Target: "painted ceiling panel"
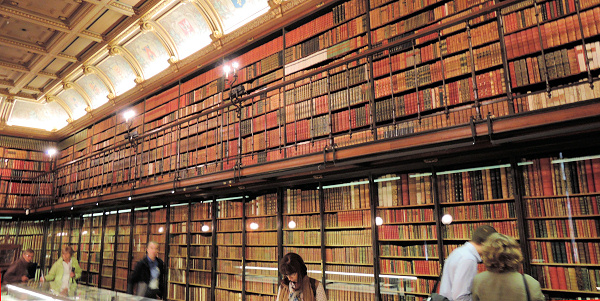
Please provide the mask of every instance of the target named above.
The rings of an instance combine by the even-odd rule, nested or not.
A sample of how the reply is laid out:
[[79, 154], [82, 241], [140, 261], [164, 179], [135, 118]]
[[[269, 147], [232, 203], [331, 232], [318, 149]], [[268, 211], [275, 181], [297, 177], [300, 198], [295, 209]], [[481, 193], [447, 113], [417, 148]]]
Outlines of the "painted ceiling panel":
[[5, 68], [1, 69], [0, 70], [0, 80], [13, 80], [17, 78], [22, 74], [19, 72], [8, 69], [3, 69]]
[[67, 0], [43, 0], [45, 1], [37, 0], [18, 0], [18, 6], [27, 10], [55, 18], [64, 17], [69, 17], [76, 10], [79, 4], [74, 3], [77, 1]]
[[53, 73], [54, 74], [58, 74], [62, 69], [71, 64], [68, 62], [63, 60], [59, 60], [55, 59], [45, 68], [44, 69], [45, 72]]
[[69, 108], [71, 110], [72, 116], [74, 120], [78, 119], [83, 116], [87, 113], [85, 109], [88, 105], [80, 94], [76, 90], [72, 89], [67, 89], [58, 95], [58, 96]]
[[108, 101], [107, 97], [110, 92], [98, 76], [94, 74], [89, 74], [84, 76], [75, 82], [77, 83], [85, 92], [91, 100], [93, 109], [97, 108]]
[[108, 58], [97, 66], [100, 70], [104, 72], [114, 86], [116, 95], [119, 95], [125, 92], [135, 86], [135, 81], [136, 75], [134, 71], [127, 61], [123, 57], [119, 55], [115, 55]]
[[40, 30], [38, 25], [25, 21], [20, 20], [15, 18], [11, 18], [6, 20], [0, 28], [1, 35], [16, 40], [28, 43], [36, 44], [37, 42], [46, 43], [49, 38], [54, 34], [54, 31], [45, 29]]
[[137, 36], [130, 42], [124, 46], [125, 48], [131, 52], [141, 67], [145, 78], [149, 78], [160, 72], [169, 66], [168, 60], [170, 56], [166, 49], [157, 36], [151, 32], [143, 32]]
[[68, 114], [64, 110], [58, 103], [54, 102], [43, 104], [19, 100], [15, 100], [13, 110], [8, 120], [8, 124], [43, 129], [50, 130], [55, 129], [59, 129], [67, 125]]
[[67, 47], [63, 52], [65, 54], [73, 56], [78, 56], [88, 47], [92, 44], [92, 41], [91, 41], [87, 39], [80, 38], [76, 38], [74, 42]]
[[28, 86], [31, 87], [35, 88], [42, 89], [51, 81], [51, 79], [41, 76], [39, 76], [35, 78], [30, 82], [29, 81]]
[[177, 46], [179, 54], [179, 58], [182, 59], [208, 45], [211, 41], [210, 37], [211, 31], [208, 25], [200, 13], [196, 6], [191, 3], [183, 3], [160, 19], [158, 21], [165, 29], [172, 38]]
[[108, 10], [106, 10], [91, 26], [86, 29], [93, 32], [105, 34], [107, 30], [114, 26], [114, 20], [117, 20], [122, 17], [122, 15], [116, 12]]
[[220, 16], [224, 25], [224, 30], [226, 34], [240, 27], [244, 24], [267, 12], [269, 8], [268, 2], [265, 0], [213, 0], [211, 2]]
[[23, 50], [15, 48], [4, 46], [0, 46], [0, 56], [4, 62], [9, 62], [9, 63], [25, 65], [33, 58], [33, 54]]

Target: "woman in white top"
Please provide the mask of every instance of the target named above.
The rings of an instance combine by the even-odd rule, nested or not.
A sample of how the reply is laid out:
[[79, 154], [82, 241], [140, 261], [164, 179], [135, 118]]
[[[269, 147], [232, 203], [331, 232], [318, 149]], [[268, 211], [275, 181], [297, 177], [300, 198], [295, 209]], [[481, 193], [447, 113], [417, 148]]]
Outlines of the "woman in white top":
[[67, 293], [71, 285], [75, 285], [75, 280], [81, 277], [82, 270], [80, 267], [76, 258], [72, 258], [73, 250], [70, 246], [63, 246], [61, 258], [52, 265], [49, 273], [45, 276], [45, 280], [52, 281], [50, 285], [53, 291], [63, 293]]

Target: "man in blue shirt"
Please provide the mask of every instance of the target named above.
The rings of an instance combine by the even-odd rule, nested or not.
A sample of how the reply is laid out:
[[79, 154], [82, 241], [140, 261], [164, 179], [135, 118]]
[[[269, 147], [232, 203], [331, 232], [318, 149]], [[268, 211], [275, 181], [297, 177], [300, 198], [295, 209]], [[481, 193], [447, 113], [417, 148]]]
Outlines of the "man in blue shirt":
[[134, 287], [136, 287], [136, 295], [151, 298], [155, 298], [159, 299], [163, 298], [164, 286], [164, 279], [165, 273], [163, 261], [157, 257], [159, 251], [159, 247], [157, 243], [153, 241], [150, 241], [147, 246], [147, 256], [142, 259], [143, 260], [138, 261], [128, 283], [128, 293], [133, 294], [134, 292]]
[[477, 273], [477, 264], [481, 261], [482, 245], [490, 235], [497, 232], [492, 226], [485, 225], [477, 228], [473, 233], [471, 241], [467, 242], [462, 246], [454, 250], [447, 259], [444, 264], [439, 293], [447, 298], [451, 301], [471, 301], [471, 290], [473, 279]]

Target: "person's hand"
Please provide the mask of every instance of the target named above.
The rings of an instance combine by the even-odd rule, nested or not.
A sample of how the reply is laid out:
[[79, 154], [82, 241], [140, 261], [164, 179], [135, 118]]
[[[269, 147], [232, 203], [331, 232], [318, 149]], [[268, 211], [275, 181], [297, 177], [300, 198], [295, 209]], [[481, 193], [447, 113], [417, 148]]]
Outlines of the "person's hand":
[[71, 278], [75, 277], [75, 273], [73, 272], [71, 272], [70, 275]]
[[43, 276], [40, 276], [39, 281], [43, 283], [45, 280]]
[[30, 279], [26, 276], [22, 276], [21, 280], [22, 282], [26, 282]]

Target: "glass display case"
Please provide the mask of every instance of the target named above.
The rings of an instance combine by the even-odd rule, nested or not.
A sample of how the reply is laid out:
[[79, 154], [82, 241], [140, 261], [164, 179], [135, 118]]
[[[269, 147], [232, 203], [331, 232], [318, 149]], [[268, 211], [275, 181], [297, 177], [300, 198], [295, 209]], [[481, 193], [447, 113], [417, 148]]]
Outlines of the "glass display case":
[[28, 283], [18, 284], [11, 284], [7, 285], [2, 288], [2, 300], [6, 300], [10, 301], [15, 300], [70, 300], [86, 301], [88, 300], [101, 301], [128, 301], [151, 300], [151, 299], [119, 292], [83, 285], [73, 285], [68, 292], [56, 292], [50, 289], [50, 282], [34, 282], [32, 281]]

